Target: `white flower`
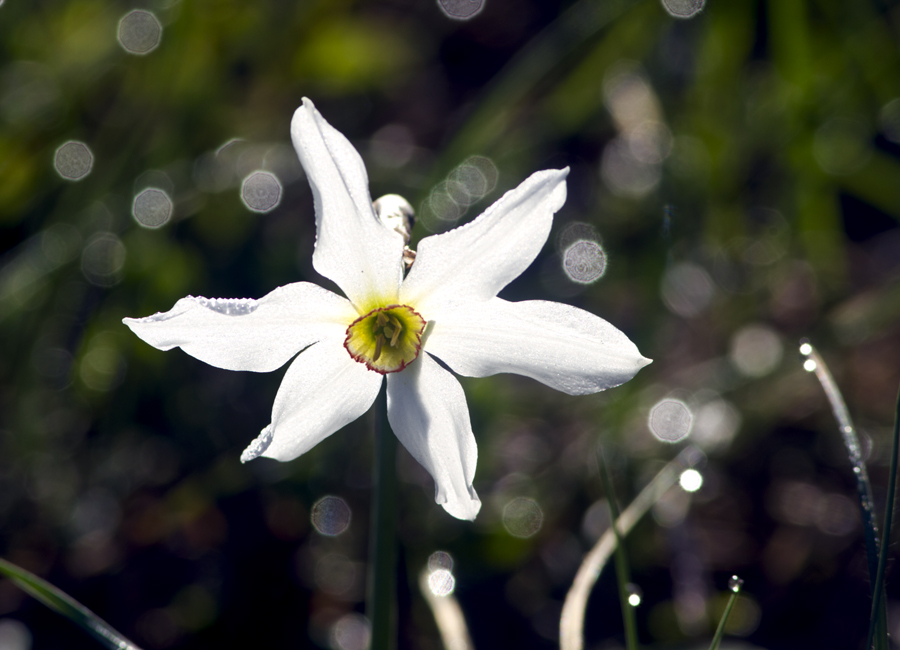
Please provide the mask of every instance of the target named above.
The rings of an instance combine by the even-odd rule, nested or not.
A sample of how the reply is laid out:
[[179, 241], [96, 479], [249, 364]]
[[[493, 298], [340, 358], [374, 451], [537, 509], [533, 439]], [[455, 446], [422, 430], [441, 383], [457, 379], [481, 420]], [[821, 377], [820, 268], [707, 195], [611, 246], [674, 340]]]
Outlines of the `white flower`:
[[436, 501], [456, 518], [474, 520], [481, 503], [473, 487], [477, 450], [462, 386], [436, 359], [462, 376], [483, 377], [503, 372], [522, 374], [571, 395], [594, 393], [624, 383], [648, 362], [624, 334], [599, 317], [574, 307], [547, 301], [507, 302], [496, 295], [533, 262], [548, 237], [553, 215], [565, 202], [567, 169], [536, 172], [468, 225], [420, 240], [414, 265], [404, 278], [404, 238], [375, 217], [363, 160], [347, 139], [324, 120], [308, 99], [293, 116], [291, 133], [314, 195], [317, 235], [313, 257], [314, 269], [340, 286], [346, 298], [304, 281], [280, 287], [258, 300], [222, 300], [188, 297], [179, 300], [169, 312], [123, 321], [142, 339], [162, 351], [180, 346], [186, 353], [221, 369], [270, 372], [293, 358], [275, 398], [271, 423], [241, 457], [245, 461], [261, 455], [283, 461], [292, 460], [369, 410], [387, 376], [388, 419], [395, 435], [436, 480]]

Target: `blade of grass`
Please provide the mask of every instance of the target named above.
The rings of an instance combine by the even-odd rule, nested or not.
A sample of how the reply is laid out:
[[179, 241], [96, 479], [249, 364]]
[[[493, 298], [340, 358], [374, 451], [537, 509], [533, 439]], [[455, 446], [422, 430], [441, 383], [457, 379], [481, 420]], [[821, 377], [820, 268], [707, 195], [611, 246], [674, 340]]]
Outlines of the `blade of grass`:
[[[615, 566], [626, 641], [626, 650], [634, 650], [638, 649], [637, 631], [634, 608], [629, 602], [628, 587], [630, 583], [630, 571], [623, 542], [623, 537], [616, 526], [612, 526], [616, 541], [615, 552]], [[604, 491], [606, 495], [611, 517], [611, 521], [616, 522], [619, 518], [618, 506], [613, 488], [612, 481], [602, 447], [598, 451], [598, 458], [600, 465], [600, 473]]]
[[724, 635], [726, 624], [734, 604], [737, 598], [743, 583], [741, 579], [733, 575], [729, 582], [729, 588], [732, 592], [722, 616], [710, 646], [710, 650], [717, 650]]
[[51, 609], [68, 618], [86, 630], [104, 645], [113, 650], [141, 650], [91, 611], [63, 592], [49, 583], [28, 571], [0, 558], [0, 575], [9, 579], [21, 589]]
[[887, 631], [886, 600], [881, 592], [876, 595], [875, 588], [883, 590], [883, 581], [879, 581], [879, 535], [872, 496], [872, 490], [857, 434], [845, 402], [839, 389], [823, 359], [808, 340], [803, 339], [799, 348], [802, 356], [806, 358], [803, 369], [815, 373], [830, 404], [846, 447], [856, 480], [865, 541], [868, 568], [872, 592], [873, 606], [877, 604], [878, 608], [874, 612], [870, 627], [875, 627], [874, 638], [877, 650], [888, 650]]
[[867, 650], [872, 648], [876, 635], [883, 636], [879, 643], [883, 648], [888, 646], [885, 626], [878, 629], [876, 622], [880, 620], [880, 614], [884, 607], [883, 591], [888, 551], [890, 542], [898, 466], [898, 447], [900, 447], [900, 391], [898, 391], [893, 433], [889, 481], [883, 530], [883, 542], [881, 546], [874, 590], [869, 632], [866, 646]]
[[447, 593], [436, 593], [431, 584], [431, 573], [426, 569], [420, 574], [419, 583], [419, 588], [432, 612], [445, 650], [475, 650], [471, 639], [463, 612], [457, 600], [451, 591]]
[[560, 650], [582, 650], [584, 646], [583, 631], [585, 610], [590, 593], [604, 567], [615, 548], [617, 535], [626, 536], [637, 522], [662, 495], [677, 482], [682, 471], [699, 463], [704, 456], [702, 452], [695, 447], [687, 447], [674, 459], [668, 463], [638, 495], [615, 522], [601, 537], [585, 558], [580, 567], [565, 600], [560, 621]]

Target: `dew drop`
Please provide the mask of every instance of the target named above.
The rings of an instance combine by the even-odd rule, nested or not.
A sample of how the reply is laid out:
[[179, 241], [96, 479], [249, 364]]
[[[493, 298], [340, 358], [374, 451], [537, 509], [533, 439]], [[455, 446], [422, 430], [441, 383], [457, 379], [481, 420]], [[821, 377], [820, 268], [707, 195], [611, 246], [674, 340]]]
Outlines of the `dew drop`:
[[428, 569], [433, 572], [442, 569], [449, 571], [452, 570], [454, 562], [452, 556], [448, 553], [444, 551], [436, 551], [429, 556], [428, 563]]
[[627, 601], [630, 606], [635, 607], [639, 606], [642, 601], [642, 591], [635, 583], [629, 583], [625, 586], [627, 594]]
[[537, 502], [528, 498], [518, 497], [513, 499], [504, 506], [502, 517], [503, 525], [511, 535], [521, 538], [528, 538], [534, 535], [541, 529], [543, 521], [543, 512]]
[[728, 586], [733, 593], [739, 593], [745, 581], [736, 575], [731, 575], [733, 576], [729, 579]]
[[276, 176], [270, 172], [258, 171], [251, 174], [244, 179], [241, 190], [241, 198], [247, 208], [254, 212], [267, 213], [277, 207], [280, 202], [282, 194], [282, 185]]
[[102, 287], [112, 287], [121, 280], [121, 273], [125, 262], [127, 251], [123, 243], [115, 234], [108, 232], [102, 232], [95, 235], [87, 242], [82, 251], [82, 271], [89, 283]]
[[319, 533], [326, 536], [337, 536], [346, 531], [350, 524], [351, 518], [351, 509], [344, 499], [334, 496], [326, 496], [315, 503], [310, 514], [311, 522]]
[[173, 205], [172, 201], [166, 192], [157, 188], [147, 188], [135, 196], [132, 209], [132, 214], [137, 222], [142, 226], [151, 229], [159, 228], [170, 220], [173, 210]]
[[455, 20], [469, 20], [481, 12], [484, 6], [484, 0], [438, 0], [438, 5], [446, 16]]
[[140, 10], [134, 10], [125, 15], [119, 22], [118, 37], [121, 46], [129, 53], [139, 55], [147, 54], [156, 48], [160, 43], [162, 31], [162, 26], [156, 17], [151, 12]]
[[371, 626], [368, 620], [362, 615], [351, 613], [343, 616], [333, 625], [330, 636], [330, 646], [335, 650], [365, 650], [370, 647], [371, 635]]
[[817, 362], [812, 359], [807, 359], [803, 365], [804, 370], [808, 372], [814, 372], [817, 368]]
[[698, 14], [703, 8], [705, 4], [705, 0], [662, 0], [663, 7], [672, 17], [686, 19], [691, 18]]
[[449, 595], [455, 590], [455, 579], [453, 575], [449, 570], [443, 569], [439, 569], [430, 573], [428, 580], [429, 589], [435, 596], [444, 597]]
[[69, 141], [58, 148], [55, 153], [54, 164], [56, 170], [65, 180], [76, 181], [81, 180], [90, 173], [93, 163], [93, 156], [89, 148], [83, 142]]
[[580, 284], [589, 284], [597, 280], [604, 274], [606, 267], [606, 254], [597, 242], [588, 240], [581, 240], [573, 243], [566, 248], [563, 257], [564, 270], [569, 279]]
[[679, 476], [679, 485], [687, 492], [695, 492], [701, 488], [704, 480], [702, 476], [696, 469], [687, 469]]
[[673, 443], [681, 440], [689, 435], [693, 421], [693, 417], [687, 406], [681, 401], [670, 399], [663, 399], [652, 408], [648, 419], [648, 427], [656, 438], [662, 441]]
[[259, 457], [267, 450], [273, 440], [274, 432], [274, 428], [270, 425], [263, 429], [261, 433], [242, 453], [240, 459], [243, 464]]
[[251, 299], [232, 299], [216, 298], [212, 299], [202, 298], [196, 298], [197, 302], [202, 306], [224, 315], [233, 316], [242, 316], [250, 314], [258, 308], [258, 301]]

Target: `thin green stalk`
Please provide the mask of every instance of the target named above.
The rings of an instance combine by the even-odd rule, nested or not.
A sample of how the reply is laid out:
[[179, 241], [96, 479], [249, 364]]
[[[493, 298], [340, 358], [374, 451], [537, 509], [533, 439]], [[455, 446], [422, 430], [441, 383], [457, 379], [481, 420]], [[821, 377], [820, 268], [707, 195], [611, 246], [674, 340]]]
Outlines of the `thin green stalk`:
[[141, 650], [91, 611], [57, 588], [32, 573], [5, 560], [0, 559], [0, 575], [9, 579], [24, 591], [51, 609], [75, 622], [87, 631], [104, 645], [113, 650]]
[[877, 641], [879, 650], [887, 650], [887, 629], [886, 600], [883, 596], [883, 580], [879, 580], [879, 533], [876, 521], [871, 485], [862, 455], [861, 446], [844, 399], [825, 362], [808, 340], [802, 339], [799, 352], [805, 357], [804, 368], [810, 372], [814, 372], [821, 385], [830, 404], [846, 447], [856, 480], [867, 555], [867, 562], [872, 592], [873, 606], [878, 605], [869, 626], [876, 628], [872, 638]]
[[372, 627], [370, 650], [390, 650], [396, 646], [394, 603], [396, 599], [396, 508], [397, 488], [396, 463], [397, 441], [390, 428], [387, 419], [386, 387], [383, 386], [377, 399], [374, 415], [375, 443], [376, 447], [370, 535], [369, 572], [366, 611]]
[[743, 581], [736, 576], [732, 576], [728, 586], [732, 592], [730, 596], [710, 646], [710, 650], [717, 650], [724, 635], [727, 622], [729, 616], [740, 591]]
[[[616, 572], [625, 633], [627, 650], [638, 650], [637, 629], [634, 608], [629, 602], [630, 571], [624, 547], [622, 536], [616, 525], [612, 525], [616, 536], [615, 559]], [[619, 512], [608, 468], [602, 448], [597, 452], [600, 463], [601, 480], [606, 494], [612, 522], [617, 522], [619, 518]]]
[[882, 648], [888, 646], [886, 627], [877, 625], [879, 615], [884, 606], [884, 601], [882, 597], [884, 590], [884, 582], [894, 506], [898, 465], [898, 447], [900, 447], [900, 391], [898, 391], [893, 433], [889, 481], [883, 530], [883, 542], [880, 550], [876, 581], [874, 589], [869, 631], [866, 646], [867, 650], [872, 648], [877, 633], [879, 636], [879, 644]]

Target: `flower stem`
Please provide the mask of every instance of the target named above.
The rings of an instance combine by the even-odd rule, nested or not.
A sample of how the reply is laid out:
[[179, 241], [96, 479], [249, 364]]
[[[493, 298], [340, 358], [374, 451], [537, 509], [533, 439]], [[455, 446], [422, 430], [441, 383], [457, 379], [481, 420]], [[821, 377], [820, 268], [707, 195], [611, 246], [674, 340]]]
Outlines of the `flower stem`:
[[389, 650], [395, 647], [395, 618], [394, 605], [396, 597], [395, 571], [396, 567], [396, 504], [397, 490], [396, 463], [397, 441], [387, 421], [386, 386], [383, 386], [375, 404], [374, 417], [375, 443], [376, 447], [374, 473], [374, 484], [370, 530], [369, 572], [366, 611], [372, 627], [371, 643], [369, 647], [373, 650]]

